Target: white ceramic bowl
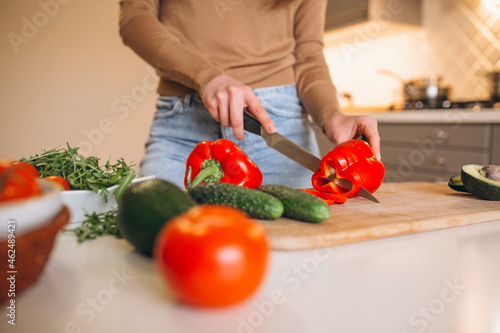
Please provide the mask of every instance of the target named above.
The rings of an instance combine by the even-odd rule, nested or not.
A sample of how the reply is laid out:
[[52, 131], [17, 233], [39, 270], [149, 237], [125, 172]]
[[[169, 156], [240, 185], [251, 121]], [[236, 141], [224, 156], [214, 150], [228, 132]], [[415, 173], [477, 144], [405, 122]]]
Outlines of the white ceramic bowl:
[[60, 186], [52, 182], [41, 179], [37, 181], [42, 186], [43, 192], [41, 195], [28, 198], [0, 203], [0, 238], [6, 237], [8, 233], [8, 225], [10, 221], [15, 221], [15, 236], [28, 232], [28, 231], [41, 225], [56, 216], [61, 210], [63, 206], [59, 195], [61, 192]]
[[[101, 213], [106, 212], [117, 208], [117, 203], [114, 195], [114, 191], [118, 186], [116, 185], [108, 188], [107, 200], [106, 202], [101, 193], [88, 190], [78, 190], [64, 191], [60, 192], [60, 197], [63, 204], [67, 206], [70, 212], [70, 217], [69, 224], [65, 227], [69, 229], [79, 226], [86, 218], [84, 214]], [[135, 178], [132, 183], [155, 178], [154, 176], [143, 177]]]

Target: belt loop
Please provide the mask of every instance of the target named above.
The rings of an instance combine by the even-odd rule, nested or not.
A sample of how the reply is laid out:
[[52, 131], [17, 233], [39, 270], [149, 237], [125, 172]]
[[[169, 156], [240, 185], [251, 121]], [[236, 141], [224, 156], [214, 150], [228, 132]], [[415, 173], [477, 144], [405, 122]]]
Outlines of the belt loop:
[[186, 94], [180, 99], [182, 99], [184, 106], [186, 106], [187, 107], [192, 105], [193, 94]]

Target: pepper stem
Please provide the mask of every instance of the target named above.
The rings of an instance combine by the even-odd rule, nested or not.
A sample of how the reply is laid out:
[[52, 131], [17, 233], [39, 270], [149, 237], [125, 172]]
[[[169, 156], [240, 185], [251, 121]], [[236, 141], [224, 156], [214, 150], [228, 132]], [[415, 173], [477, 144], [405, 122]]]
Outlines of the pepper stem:
[[188, 190], [204, 182], [208, 183], [211, 182], [216, 182], [220, 180], [224, 175], [220, 162], [214, 159], [208, 159], [203, 162], [200, 171], [192, 181], [188, 183]]

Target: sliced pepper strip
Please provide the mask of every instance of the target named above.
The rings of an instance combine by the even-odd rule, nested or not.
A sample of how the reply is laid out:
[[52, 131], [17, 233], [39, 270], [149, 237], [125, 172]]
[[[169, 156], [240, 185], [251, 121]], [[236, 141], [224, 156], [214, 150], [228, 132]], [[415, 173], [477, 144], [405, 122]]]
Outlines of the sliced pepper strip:
[[256, 164], [252, 161], [240, 147], [231, 141], [226, 139], [221, 139], [214, 141], [204, 141], [199, 143], [193, 150], [188, 157], [186, 164], [186, 168], [184, 182], [186, 188], [191, 188], [203, 182], [213, 182], [218, 181], [251, 188], [257, 188], [262, 184], [263, 176]]
[[[357, 195], [362, 186], [371, 193], [375, 192], [380, 186], [383, 180], [385, 172], [385, 168], [383, 164], [373, 153], [369, 145], [364, 140], [351, 140], [340, 144], [334, 148], [322, 158], [319, 170], [314, 173], [311, 180], [314, 189], [318, 191], [323, 192], [341, 195], [348, 198]], [[351, 181], [352, 185], [352, 189], [348, 190], [341, 187], [331, 180], [332, 177], [342, 178]]]
[[316, 190], [312, 189], [303, 189], [299, 188], [299, 190], [303, 191], [316, 196], [322, 199], [323, 201], [329, 205], [336, 203], [342, 204], [346, 202], [347, 199], [348, 198], [342, 195], [320, 192]]

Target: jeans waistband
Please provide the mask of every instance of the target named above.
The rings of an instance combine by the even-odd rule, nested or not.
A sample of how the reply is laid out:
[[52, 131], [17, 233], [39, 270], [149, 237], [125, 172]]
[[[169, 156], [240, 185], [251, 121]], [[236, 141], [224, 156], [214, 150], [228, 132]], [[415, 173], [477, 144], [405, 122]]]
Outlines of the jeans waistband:
[[277, 93], [290, 92], [295, 93], [296, 91], [296, 85], [294, 84], [290, 84], [288, 85], [284, 85], [268, 87], [258, 88], [253, 89], [254, 93], [257, 94]]
[[[262, 95], [276, 93], [284, 93], [289, 92], [296, 93], [296, 84], [291, 84], [289, 85], [285, 85], [268, 87], [258, 88], [252, 89], [256, 95]], [[203, 103], [201, 98], [199, 94], [193, 93], [189, 93], [191, 94], [187, 94], [179, 96], [160, 96], [160, 99], [173, 99], [178, 98], [184, 106], [191, 106], [195, 102], [199, 103]]]

